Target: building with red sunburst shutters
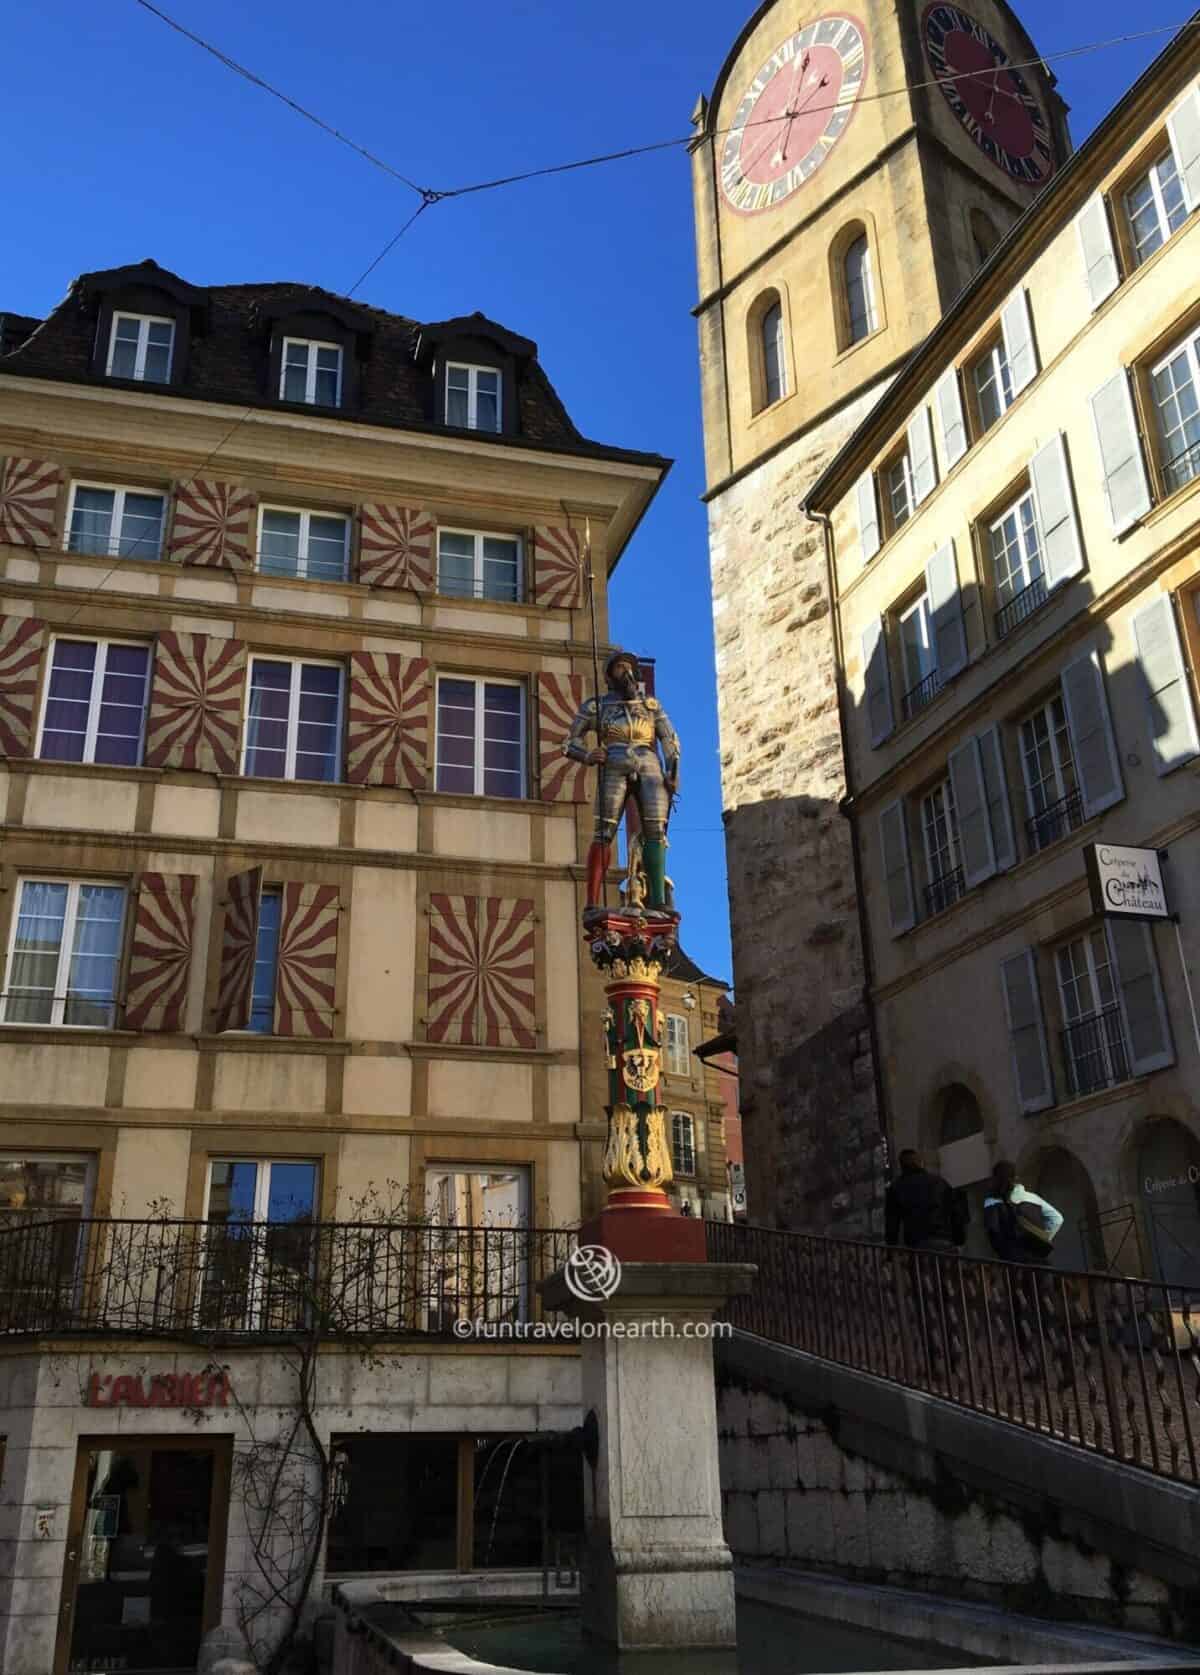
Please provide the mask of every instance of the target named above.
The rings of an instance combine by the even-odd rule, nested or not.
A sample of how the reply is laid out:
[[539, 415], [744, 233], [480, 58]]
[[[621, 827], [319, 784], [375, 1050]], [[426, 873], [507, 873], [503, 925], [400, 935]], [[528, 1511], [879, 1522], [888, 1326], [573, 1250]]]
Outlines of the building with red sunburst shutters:
[[[592, 634], [608, 645], [607, 580], [659, 489], [668, 460], [586, 440], [564, 409], [529, 340], [478, 314], [424, 324], [299, 284], [197, 286], [149, 261], [80, 277], [44, 321], [0, 313], [0, 763], [7, 791], [0, 943], [0, 1331], [32, 1393], [50, 1373], [49, 1333], [87, 1336], [79, 1399], [59, 1405], [50, 1447], [42, 1397], [0, 1399], [6, 1498], [30, 1509], [20, 1534], [87, 1558], [53, 1575], [44, 1550], [13, 1574], [39, 1577], [17, 1631], [0, 1627], [0, 1666], [15, 1675], [58, 1669], [194, 1668], [201, 1633], [238, 1623], [263, 1667], [288, 1627], [281, 1594], [254, 1601], [275, 1516], [313, 1599], [339, 1570], [474, 1566], [474, 1525], [492, 1529], [485, 1565], [539, 1563], [542, 1525], [496, 1526], [489, 1497], [510, 1472], [470, 1475], [504, 1431], [566, 1430], [580, 1421], [577, 1359], [531, 1346], [499, 1347], [476, 1395], [467, 1395], [451, 1332], [462, 1321], [528, 1321], [538, 1312], [536, 1281], [565, 1257], [572, 1229], [599, 1207], [605, 1131], [604, 996], [579, 933], [593, 786], [560, 747], [592, 680]], [[345, 1382], [315, 1412], [329, 1529], [281, 1509], [252, 1516], [230, 1452], [267, 1445], [298, 1405], [279, 1335], [342, 1346]], [[445, 1463], [454, 1528], [410, 1553], [398, 1529], [367, 1538], [370, 1483], [408, 1470], [393, 1433], [432, 1433], [413, 1457]], [[347, 1342], [388, 1339], [408, 1370], [382, 1383]], [[335, 1431], [388, 1433], [378, 1471]], [[536, 1511], [540, 1465], [516, 1464], [512, 1487]]]

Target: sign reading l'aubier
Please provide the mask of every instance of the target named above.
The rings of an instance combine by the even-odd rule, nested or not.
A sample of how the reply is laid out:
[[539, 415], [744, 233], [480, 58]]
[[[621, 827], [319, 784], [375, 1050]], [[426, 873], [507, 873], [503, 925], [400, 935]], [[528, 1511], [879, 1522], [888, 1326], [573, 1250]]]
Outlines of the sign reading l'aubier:
[[1085, 858], [1094, 911], [1106, 916], [1154, 920], [1169, 918], [1160, 854], [1156, 849], [1126, 847], [1105, 843], [1085, 847]]

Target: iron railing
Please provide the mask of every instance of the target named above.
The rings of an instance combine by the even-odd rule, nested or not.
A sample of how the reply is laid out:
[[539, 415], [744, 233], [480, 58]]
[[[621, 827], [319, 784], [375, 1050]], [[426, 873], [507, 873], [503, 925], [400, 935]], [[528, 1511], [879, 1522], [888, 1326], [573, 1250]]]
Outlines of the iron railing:
[[963, 868], [959, 866], [937, 876], [924, 889], [926, 916], [931, 917], [945, 910], [959, 901], [967, 893]]
[[1026, 831], [1030, 852], [1035, 854], [1084, 824], [1084, 813], [1081, 793], [1076, 788], [1027, 820]]
[[1200, 1272], [1194, 1290], [1110, 1274], [1056, 1271], [1051, 1267], [989, 1261], [755, 1226], [710, 1222], [707, 1226], [709, 1259], [754, 1263], [758, 1268], [752, 1291], [731, 1301], [726, 1317], [735, 1327], [1115, 1460], [1188, 1483], [1200, 1483]]
[[1129, 1079], [1131, 1072], [1123, 1021], [1119, 1007], [1115, 1005], [1066, 1026], [1060, 1033], [1069, 1096], [1079, 1097], [1108, 1088]]
[[905, 719], [909, 719], [930, 703], [940, 691], [942, 684], [940, 670], [934, 669], [906, 692], [903, 697], [903, 711]]
[[411, 1223], [201, 1222], [195, 1221], [38, 1219], [0, 1227], [0, 1336], [94, 1334], [242, 1338], [311, 1332], [327, 1338], [446, 1335], [461, 1321], [497, 1323], [533, 1320], [541, 1309], [536, 1284], [563, 1264], [577, 1237], [572, 1230], [497, 1226], [477, 1227]]
[[1039, 575], [1011, 598], [995, 613], [994, 622], [996, 638], [1003, 638], [1037, 611], [1046, 600], [1047, 592], [1044, 576]]

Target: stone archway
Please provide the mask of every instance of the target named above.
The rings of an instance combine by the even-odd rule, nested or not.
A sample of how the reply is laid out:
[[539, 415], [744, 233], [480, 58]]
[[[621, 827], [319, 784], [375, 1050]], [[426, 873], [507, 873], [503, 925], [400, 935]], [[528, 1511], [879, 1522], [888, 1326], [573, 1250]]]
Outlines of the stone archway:
[[1186, 1126], [1171, 1117], [1151, 1118], [1135, 1136], [1138, 1198], [1152, 1277], [1171, 1285], [1200, 1286], [1200, 1141]]
[[979, 1257], [992, 1256], [983, 1221], [983, 1205], [991, 1169], [991, 1154], [985, 1134], [981, 1105], [974, 1092], [963, 1082], [955, 1081], [945, 1085], [935, 1097], [932, 1114], [932, 1131], [936, 1141], [938, 1170], [952, 1187], [964, 1194], [969, 1213], [964, 1254]]
[[1054, 1266], [1066, 1270], [1103, 1269], [1106, 1265], [1100, 1231], [1098, 1200], [1089, 1172], [1078, 1156], [1062, 1147], [1051, 1147], [1039, 1153], [1025, 1174], [1024, 1184], [1057, 1208], [1065, 1220], [1054, 1245]]

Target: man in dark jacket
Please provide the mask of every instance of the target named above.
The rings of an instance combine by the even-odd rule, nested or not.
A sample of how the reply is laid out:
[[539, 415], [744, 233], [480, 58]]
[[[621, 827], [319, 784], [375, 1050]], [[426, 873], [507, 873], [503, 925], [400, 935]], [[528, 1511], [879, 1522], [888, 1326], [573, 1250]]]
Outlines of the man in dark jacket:
[[888, 1187], [885, 1199], [885, 1227], [887, 1243], [895, 1246], [902, 1239], [909, 1248], [953, 1253], [965, 1236], [954, 1192], [942, 1177], [926, 1169], [919, 1153], [910, 1148], [899, 1153], [900, 1174]]

